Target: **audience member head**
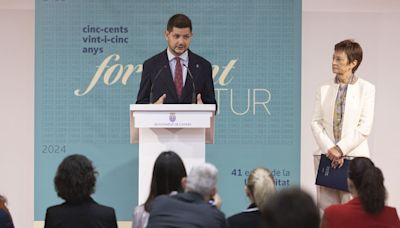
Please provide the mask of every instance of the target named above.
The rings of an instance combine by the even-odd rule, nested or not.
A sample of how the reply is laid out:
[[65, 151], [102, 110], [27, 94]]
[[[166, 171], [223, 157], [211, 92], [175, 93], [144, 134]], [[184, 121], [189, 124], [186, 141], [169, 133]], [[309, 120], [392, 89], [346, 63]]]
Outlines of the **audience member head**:
[[189, 28], [191, 32], [192, 30], [192, 25], [191, 21], [189, 17], [183, 14], [175, 14], [168, 20], [167, 27], [167, 31], [171, 32], [172, 31], [174, 27], [179, 28]]
[[3, 209], [7, 211], [8, 213], [7, 202], [7, 201], [5, 197], [1, 195], [0, 196], [0, 209]]
[[274, 179], [271, 172], [267, 169], [263, 168], [257, 168], [252, 170], [247, 180], [245, 190], [247, 195], [251, 201], [257, 205], [257, 207], [262, 208], [267, 200], [276, 192], [275, 184]]
[[334, 50], [336, 52], [343, 52], [347, 55], [348, 63], [355, 63], [355, 65], [352, 69], [352, 73], [354, 73], [358, 68], [362, 61], [363, 56], [363, 52], [361, 47], [360, 44], [352, 40], [343, 40], [335, 45]]
[[150, 205], [154, 198], [158, 196], [163, 194], [167, 194], [174, 191], [182, 192], [183, 191], [181, 183], [182, 178], [186, 177], [186, 170], [182, 160], [179, 155], [172, 151], [167, 151], [161, 153], [157, 158], [154, 165], [149, 196], [144, 204], [145, 210], [150, 212]]
[[369, 158], [363, 157], [355, 157], [350, 163], [348, 173], [348, 183], [349, 189], [353, 196], [358, 196], [365, 211], [369, 213], [375, 214], [380, 212], [384, 209], [386, 196], [386, 191], [384, 185], [384, 178], [381, 170], [375, 166], [373, 162]]
[[186, 184], [185, 189], [188, 192], [194, 192], [198, 193], [203, 196], [204, 200], [208, 200], [213, 197], [216, 193], [217, 176], [218, 172], [217, 168], [213, 165], [209, 163], [204, 163], [194, 166], [193, 166], [186, 180]]
[[77, 202], [88, 199], [95, 190], [96, 178], [97, 172], [93, 166], [91, 161], [83, 155], [75, 154], [66, 157], [61, 163], [58, 168], [56, 175], [54, 179], [55, 188], [58, 196], [66, 201], [71, 202]]
[[266, 202], [265, 206], [261, 210], [264, 222], [267, 228], [294, 228], [292, 227], [301, 228], [319, 228], [320, 222], [320, 217], [318, 208], [313, 200], [310, 195], [298, 188], [290, 188], [279, 191], [275, 194]]
[[10, 213], [7, 206], [7, 200], [4, 196], [0, 195], [0, 209], [4, 210], [6, 213], [10, 215]]

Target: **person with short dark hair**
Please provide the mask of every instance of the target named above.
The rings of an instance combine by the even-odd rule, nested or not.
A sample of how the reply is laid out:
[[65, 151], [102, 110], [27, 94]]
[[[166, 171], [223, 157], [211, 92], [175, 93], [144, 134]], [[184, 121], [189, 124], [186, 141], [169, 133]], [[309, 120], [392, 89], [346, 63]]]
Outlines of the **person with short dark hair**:
[[167, 151], [161, 153], [157, 158], [154, 165], [149, 195], [147, 199], [144, 204], [137, 206], [134, 210], [133, 215], [132, 228], [143, 228], [147, 227], [148, 220], [152, 202], [159, 195], [183, 192], [183, 189], [181, 183], [182, 178], [186, 177], [186, 170], [182, 160], [179, 155], [172, 151]]
[[257, 168], [252, 170], [248, 176], [245, 188], [245, 192], [251, 203], [248, 208], [244, 211], [240, 213], [233, 215], [227, 219], [230, 227], [231, 228], [237, 228], [248, 227], [257, 228], [262, 227], [261, 218], [261, 214], [258, 208], [263, 208], [266, 202], [270, 197], [274, 195], [276, 191], [274, 178], [273, 177], [271, 171], [265, 168]]
[[345, 228], [382, 227], [388, 227], [399, 228], [400, 224], [399, 217], [395, 208], [385, 206], [386, 194], [386, 190], [384, 184], [384, 178], [381, 170], [368, 158], [363, 157], [359, 157], [353, 159], [350, 163], [348, 173], [348, 179], [347, 179], [350, 192], [354, 198], [346, 204], [338, 205], [333, 205], [325, 209], [322, 226], [324, 228], [334, 228], [338, 227]]
[[212, 76], [212, 68], [210, 62], [188, 49], [192, 40], [192, 23], [189, 17], [183, 14], [176, 14], [169, 19], [166, 30], [164, 35], [168, 45], [167, 49], [145, 61], [143, 65], [142, 75], [136, 103], [141, 104], [157, 103], [158, 104], [188, 104], [195, 103], [216, 104], [214, 86]]
[[307, 193], [298, 188], [288, 188], [280, 191], [275, 194], [266, 202], [264, 207], [261, 210], [264, 223], [266, 228], [319, 228], [320, 224], [320, 216], [319, 211], [314, 201], [311, 196]]
[[45, 228], [81, 228], [116, 228], [117, 226], [115, 212], [113, 208], [105, 206], [99, 204], [90, 197], [95, 192], [96, 178], [97, 172], [88, 158], [83, 155], [75, 154], [66, 157], [58, 167], [56, 175], [54, 179], [55, 188], [58, 196], [66, 201], [62, 204], [49, 207], [46, 212], [45, 223]]
[[[349, 159], [362, 156], [369, 157], [370, 155], [367, 139], [371, 131], [374, 117], [375, 91], [375, 86], [371, 83], [354, 74], [359, 67], [363, 58], [363, 52], [360, 44], [352, 40], [345, 40], [335, 44], [332, 62], [332, 70], [335, 75], [335, 77], [322, 85], [317, 91], [316, 96], [315, 108], [311, 123], [311, 128], [318, 147], [314, 154], [314, 162], [316, 172], [320, 162], [321, 154], [325, 154], [331, 161], [333, 168], [342, 167], [345, 157]], [[350, 193], [322, 186], [317, 186], [317, 203], [321, 211], [333, 204], [344, 203], [350, 200]]]
[[155, 198], [151, 206], [150, 215], [147, 228], [162, 228], [166, 227], [183, 228], [197, 227], [200, 228], [224, 228], [228, 226], [225, 216], [210, 200], [214, 200], [217, 192], [217, 175], [218, 171], [214, 165], [207, 163], [197, 165], [193, 166], [187, 178], [183, 178], [182, 185], [185, 189], [185, 193], [180, 193], [171, 196], [167, 195], [161, 195]]
[[0, 228], [14, 228], [14, 225], [12, 219], [11, 214], [8, 208], [7, 207], [7, 201], [5, 197], [1, 195], [0, 196]]

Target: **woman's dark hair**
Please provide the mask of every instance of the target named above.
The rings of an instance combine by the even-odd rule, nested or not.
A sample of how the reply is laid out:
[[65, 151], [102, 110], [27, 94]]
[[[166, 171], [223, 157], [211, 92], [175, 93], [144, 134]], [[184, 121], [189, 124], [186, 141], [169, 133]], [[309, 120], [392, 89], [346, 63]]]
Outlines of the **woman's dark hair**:
[[183, 192], [181, 184], [182, 178], [187, 176], [187, 174], [182, 160], [179, 155], [172, 151], [167, 151], [161, 153], [157, 158], [154, 165], [149, 196], [144, 204], [145, 211], [150, 211], [150, 207], [153, 200], [156, 197], [163, 194], [167, 194], [173, 191]]
[[347, 56], [350, 65], [354, 60], [357, 60], [357, 62], [356, 66], [352, 69], [352, 73], [354, 73], [358, 68], [362, 61], [363, 56], [363, 52], [361, 47], [360, 44], [352, 40], [345, 40], [336, 44], [334, 48], [335, 51], [343, 51]]
[[88, 199], [95, 190], [96, 178], [97, 172], [93, 166], [91, 161], [83, 155], [75, 154], [76, 155], [71, 155], [65, 158], [58, 167], [56, 175], [54, 179], [55, 188], [58, 196], [66, 201], [73, 202], [77, 202]]
[[319, 210], [311, 196], [307, 193], [303, 191], [299, 188], [287, 188], [279, 191], [275, 194], [266, 202], [264, 207], [260, 208], [262, 216], [262, 219], [266, 228], [290, 228], [294, 227], [299, 228], [320, 228], [320, 217]]
[[190, 31], [192, 31], [192, 25], [191, 21], [189, 17], [183, 14], [174, 14], [169, 20], [167, 24], [167, 31], [171, 32], [173, 29], [173, 27], [180, 28], [190, 28]]
[[375, 214], [379, 213], [384, 209], [386, 196], [386, 190], [384, 186], [384, 178], [381, 170], [377, 167], [374, 164], [369, 158], [363, 157], [355, 157], [350, 163], [348, 173], [348, 177], [353, 183], [364, 210], [370, 213]]

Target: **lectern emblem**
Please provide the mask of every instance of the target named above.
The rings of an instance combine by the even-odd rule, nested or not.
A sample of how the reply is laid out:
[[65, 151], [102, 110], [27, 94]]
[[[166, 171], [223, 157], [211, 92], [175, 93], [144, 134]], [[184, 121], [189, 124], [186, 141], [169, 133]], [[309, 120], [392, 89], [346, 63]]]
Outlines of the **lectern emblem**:
[[169, 118], [170, 122], [175, 122], [176, 121], [176, 117], [175, 113], [170, 113], [170, 114]]

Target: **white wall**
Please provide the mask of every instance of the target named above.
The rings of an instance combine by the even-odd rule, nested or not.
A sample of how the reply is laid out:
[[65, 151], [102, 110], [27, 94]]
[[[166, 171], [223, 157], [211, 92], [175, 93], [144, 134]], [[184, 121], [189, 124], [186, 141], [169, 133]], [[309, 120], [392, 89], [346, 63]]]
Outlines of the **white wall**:
[[[346, 38], [353, 38], [359, 41], [364, 48], [365, 56], [357, 74], [374, 83], [377, 88], [375, 124], [370, 140], [372, 156], [377, 165], [381, 167], [384, 173], [389, 194], [389, 203], [400, 209], [400, 184], [398, 180], [396, 167], [400, 160], [400, 155], [395, 142], [400, 139], [399, 103], [400, 91], [392, 85], [400, 84], [399, 72], [400, 32], [396, 24], [400, 19], [400, 0], [337, 0], [333, 1], [303, 0], [303, 40], [302, 69], [302, 135], [301, 178], [302, 186], [311, 192], [315, 192], [312, 153], [315, 148], [309, 125], [312, 113], [315, 91], [320, 83], [332, 77], [330, 63], [334, 44]], [[8, 197], [16, 227], [32, 227], [33, 215], [33, 173], [34, 109], [34, 0], [0, 0], [0, 28], [2, 32], [0, 39], [0, 127], [0, 192]]]
[[7, 1], [1, 0], [0, 5], [0, 103], [1, 110], [0, 115], [0, 194], [4, 194], [9, 199], [9, 205], [14, 221], [16, 227], [32, 227], [33, 215], [33, 171], [34, 113], [34, 7], [34, 0], [24, 1], [20, 0], [16, 1], [11, 0]]
[[372, 159], [383, 171], [385, 178], [385, 182], [389, 195], [388, 204], [400, 208], [400, 184], [396, 167], [399, 163], [400, 157], [396, 141], [400, 139], [400, 102], [396, 100], [400, 97], [400, 90], [394, 86], [400, 84], [399, 70], [400, 62], [400, 31], [397, 24], [400, 20], [400, 1], [388, 0], [350, 0], [321, 1], [303, 0], [302, 43], [302, 132], [301, 179], [302, 186], [315, 194], [314, 179], [314, 169], [312, 154], [316, 147], [310, 128], [310, 124], [314, 102], [314, 96], [319, 84], [335, 76], [331, 73], [331, 60], [335, 43], [351, 37], [360, 43], [364, 51], [363, 61], [356, 74], [370, 81], [376, 85], [376, 95], [375, 118], [372, 134], [369, 138]]

